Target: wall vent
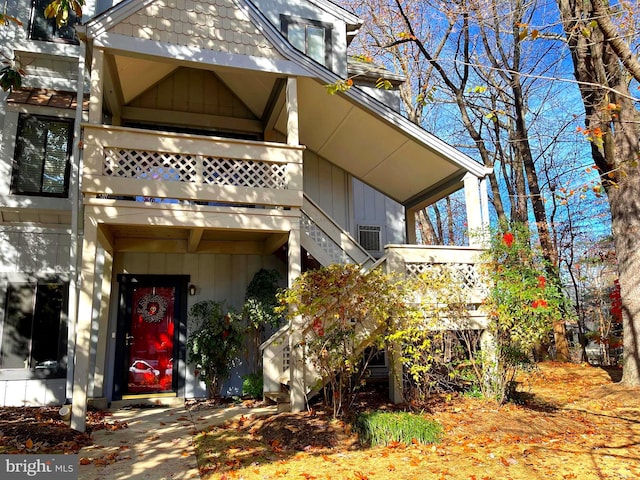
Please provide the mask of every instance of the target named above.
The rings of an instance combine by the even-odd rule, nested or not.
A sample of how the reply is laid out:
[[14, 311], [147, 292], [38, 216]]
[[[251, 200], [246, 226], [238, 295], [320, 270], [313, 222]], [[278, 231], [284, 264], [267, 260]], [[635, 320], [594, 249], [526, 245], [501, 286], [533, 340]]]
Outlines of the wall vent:
[[370, 252], [380, 252], [382, 248], [381, 227], [373, 225], [358, 225], [358, 237], [360, 245], [366, 250]]

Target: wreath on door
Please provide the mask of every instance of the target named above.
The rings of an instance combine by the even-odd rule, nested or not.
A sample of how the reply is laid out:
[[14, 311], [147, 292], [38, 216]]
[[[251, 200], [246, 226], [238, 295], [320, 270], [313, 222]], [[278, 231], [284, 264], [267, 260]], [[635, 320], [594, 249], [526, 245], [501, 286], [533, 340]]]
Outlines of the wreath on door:
[[159, 294], [147, 294], [140, 299], [138, 303], [137, 312], [147, 323], [159, 323], [163, 318], [167, 309], [167, 300]]

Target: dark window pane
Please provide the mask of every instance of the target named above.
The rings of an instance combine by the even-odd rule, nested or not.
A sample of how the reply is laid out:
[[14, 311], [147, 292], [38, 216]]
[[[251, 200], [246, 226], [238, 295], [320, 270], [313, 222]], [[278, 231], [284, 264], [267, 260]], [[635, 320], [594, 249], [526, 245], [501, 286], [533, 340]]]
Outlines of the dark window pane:
[[58, 194], [64, 194], [65, 190], [65, 179], [67, 164], [69, 141], [69, 125], [66, 123], [57, 123], [51, 122], [47, 134], [47, 155], [43, 175], [43, 192]]
[[71, 125], [70, 121], [35, 116], [21, 115], [18, 130], [12, 192], [22, 194], [39, 194], [53, 196], [66, 196], [68, 183], [69, 154], [70, 147]]
[[2, 343], [1, 368], [30, 368], [31, 338], [32, 334], [33, 312], [34, 289], [32, 285], [24, 284], [8, 284], [5, 319], [2, 331]]
[[330, 67], [331, 37], [331, 27], [326, 23], [314, 20], [308, 20], [281, 15], [281, 30], [291, 44], [297, 49], [308, 55], [309, 57], [322, 64]]
[[38, 284], [37, 290], [32, 339], [32, 367], [44, 367], [55, 368], [66, 354], [67, 322], [62, 317], [65, 310], [64, 305], [66, 295], [65, 286], [58, 283]]
[[0, 368], [32, 369], [38, 374], [47, 376], [64, 374], [66, 367], [68, 325], [66, 314], [68, 294], [68, 285], [58, 282], [43, 282], [36, 285], [30, 284], [9, 284], [7, 290], [6, 313], [2, 328], [2, 337], [0, 361]]
[[52, 41], [62, 41], [68, 43], [78, 43], [75, 33], [74, 25], [79, 22], [73, 10], [69, 10], [69, 18], [67, 24], [58, 28], [54, 19], [46, 19], [43, 12], [52, 0], [34, 0], [32, 6], [32, 14], [30, 34], [31, 39], [35, 40]]

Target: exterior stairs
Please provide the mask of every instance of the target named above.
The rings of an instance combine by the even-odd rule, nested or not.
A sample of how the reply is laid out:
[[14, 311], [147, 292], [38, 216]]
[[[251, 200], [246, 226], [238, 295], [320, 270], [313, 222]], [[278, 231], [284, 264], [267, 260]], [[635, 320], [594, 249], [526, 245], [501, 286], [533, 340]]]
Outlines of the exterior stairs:
[[[357, 264], [367, 271], [377, 264], [376, 260], [318, 206], [305, 195], [303, 201], [301, 221], [301, 245], [308, 252], [323, 266], [334, 264]], [[290, 333], [292, 325], [285, 325], [260, 346], [263, 357], [264, 399], [277, 403], [279, 411], [288, 411], [291, 407], [290, 392], [291, 376]], [[312, 364], [307, 361], [303, 367], [303, 379], [296, 379], [304, 384], [305, 396], [307, 400], [317, 394], [323, 386], [323, 379]], [[302, 326], [302, 336], [307, 335], [311, 330], [310, 323]], [[367, 345], [363, 341], [362, 351]]]
[[[487, 317], [479, 307], [486, 295], [486, 287], [483, 283], [477, 268], [483, 250], [482, 246], [447, 246], [385, 245], [385, 255], [377, 261], [313, 202], [305, 195], [303, 202], [301, 221], [301, 245], [323, 266], [348, 263], [360, 265], [364, 272], [382, 268], [389, 272], [398, 272], [410, 277], [429, 272], [436, 273], [444, 268], [450, 271], [467, 294], [468, 317], [463, 324], [445, 319], [433, 328], [451, 330], [461, 329], [484, 330], [486, 335]], [[308, 400], [321, 391], [324, 384], [321, 375], [303, 353], [291, 354], [292, 345], [297, 345], [312, 331], [310, 323], [291, 323], [282, 327], [261, 345], [263, 360], [264, 397], [278, 404], [281, 411], [291, 408], [300, 409]], [[368, 347], [375, 327], [364, 324], [356, 333], [358, 340], [356, 350], [362, 352]], [[401, 386], [395, 379], [390, 385], [390, 393], [393, 401], [401, 402], [402, 398]], [[292, 372], [292, 362], [297, 362], [294, 376]], [[394, 364], [389, 367], [393, 370], [403, 367]]]

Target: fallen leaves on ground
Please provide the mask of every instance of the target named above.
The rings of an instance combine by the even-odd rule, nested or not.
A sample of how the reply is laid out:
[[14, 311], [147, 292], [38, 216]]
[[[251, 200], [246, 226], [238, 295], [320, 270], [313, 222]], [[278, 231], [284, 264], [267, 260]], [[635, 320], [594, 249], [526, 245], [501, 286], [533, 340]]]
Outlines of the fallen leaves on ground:
[[[640, 478], [640, 389], [614, 384], [605, 370], [584, 365], [547, 362], [540, 365], [538, 373], [522, 379], [518, 402], [500, 406], [491, 402], [460, 396], [442, 395], [421, 406], [442, 424], [446, 433], [439, 445], [403, 444], [395, 442], [385, 447], [370, 448], [360, 445], [345, 423], [333, 421], [322, 412], [275, 415], [271, 417], [237, 421], [199, 433], [196, 437], [198, 460], [202, 477], [206, 480], [238, 479], [251, 480], [263, 479], [371, 480], [452, 479], [468, 480], [549, 479], [612, 480]], [[373, 408], [394, 408], [377, 402]]]
[[90, 432], [102, 429], [115, 430], [127, 427], [126, 423], [116, 421], [111, 423], [108, 412], [90, 410], [87, 414], [87, 433], [81, 433], [70, 428], [61, 418], [58, 412], [60, 407], [0, 407], [0, 454], [26, 453], [33, 454], [56, 453], [77, 453], [83, 446], [92, 444]]

